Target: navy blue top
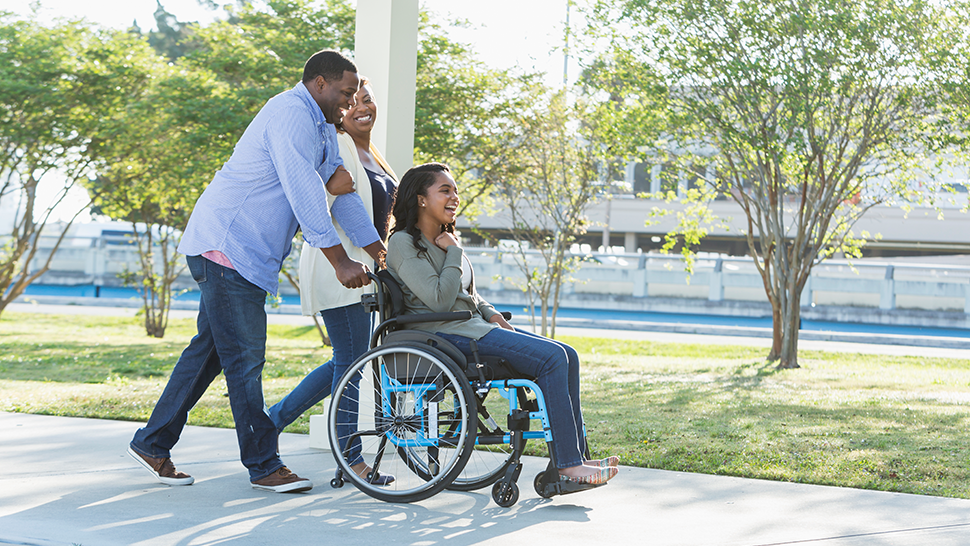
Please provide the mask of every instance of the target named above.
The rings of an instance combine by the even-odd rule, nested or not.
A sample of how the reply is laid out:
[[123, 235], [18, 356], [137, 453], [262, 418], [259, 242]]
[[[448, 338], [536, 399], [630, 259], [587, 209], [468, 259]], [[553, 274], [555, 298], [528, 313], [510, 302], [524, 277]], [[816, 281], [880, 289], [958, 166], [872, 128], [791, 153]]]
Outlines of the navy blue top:
[[365, 167], [372, 189], [372, 193], [374, 220], [374, 225], [381, 240], [385, 240], [387, 235], [388, 221], [389, 216], [396, 192], [398, 183], [389, 175], [383, 172], [379, 173], [371, 171]]

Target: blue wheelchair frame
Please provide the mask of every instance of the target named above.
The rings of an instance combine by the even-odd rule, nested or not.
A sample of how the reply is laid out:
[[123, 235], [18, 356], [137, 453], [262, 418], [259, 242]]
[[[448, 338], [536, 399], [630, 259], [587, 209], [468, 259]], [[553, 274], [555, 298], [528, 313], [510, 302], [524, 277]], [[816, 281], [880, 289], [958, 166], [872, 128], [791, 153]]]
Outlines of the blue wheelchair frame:
[[[378, 285], [377, 293], [363, 296], [362, 303], [371, 311], [378, 311], [382, 321], [371, 337], [371, 351], [384, 346], [384, 338], [396, 332], [411, 332], [394, 339], [390, 346], [413, 342], [408, 337], [421, 336], [452, 362], [470, 384], [475, 396], [481, 403], [492, 389], [508, 402], [508, 427], [504, 430], [496, 424], [479, 402], [475, 430], [463, 432], [475, 435], [474, 445], [510, 445], [512, 450], [506, 462], [479, 485], [454, 489], [467, 490], [492, 485], [492, 497], [500, 506], [507, 507], [516, 503], [519, 494], [516, 482], [522, 468], [520, 458], [528, 440], [543, 440], [549, 445], [553, 440], [544, 394], [533, 380], [526, 378], [508, 378], [486, 379], [486, 371], [490, 376], [500, 375], [478, 356], [476, 345], [472, 344], [474, 362], [470, 361], [448, 342], [434, 335], [406, 329], [408, 324], [470, 319], [469, 311], [395, 316], [393, 311], [401, 308], [400, 289], [385, 270], [370, 276]], [[381, 439], [397, 448], [421, 448], [458, 447], [454, 441], [439, 436], [438, 423], [429, 422], [430, 416], [440, 417], [434, 397], [438, 395], [438, 386], [433, 382], [400, 383], [388, 370], [386, 363], [381, 363], [375, 377], [383, 393], [403, 393], [413, 397], [415, 409], [407, 430], [415, 438], [401, 438], [389, 426]], [[543, 498], [585, 490], [591, 487], [560, 479], [551, 445], [549, 451], [550, 460], [546, 470], [537, 475], [534, 481], [535, 491]], [[396, 415], [389, 396], [385, 396], [381, 403], [384, 419]], [[529, 430], [532, 419], [541, 422], [542, 430]], [[381, 455], [373, 464], [375, 475], [381, 465]], [[527, 399], [525, 393], [531, 392], [536, 399]], [[482, 429], [497, 432], [492, 434], [481, 434]], [[459, 428], [449, 432], [459, 434], [464, 431]], [[412, 347], [427, 346], [415, 342]], [[339, 469], [336, 481], [342, 481]], [[365, 491], [374, 497], [378, 493]]]

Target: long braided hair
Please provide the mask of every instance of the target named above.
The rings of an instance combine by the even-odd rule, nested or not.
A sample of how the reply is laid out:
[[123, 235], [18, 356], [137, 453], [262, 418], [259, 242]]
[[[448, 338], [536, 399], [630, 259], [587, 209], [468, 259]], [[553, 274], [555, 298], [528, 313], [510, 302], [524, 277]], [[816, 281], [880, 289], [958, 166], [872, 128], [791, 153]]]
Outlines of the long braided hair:
[[[421, 241], [422, 234], [417, 225], [419, 206], [418, 199], [419, 195], [427, 197], [427, 189], [434, 184], [440, 173], [450, 173], [450, 168], [442, 163], [427, 163], [413, 167], [406, 172], [401, 179], [392, 208], [393, 224], [391, 235], [399, 231], [405, 231], [411, 235], [414, 247], [418, 250], [419, 255], [427, 253], [427, 249]], [[441, 225], [441, 232], [454, 233], [455, 223]]]

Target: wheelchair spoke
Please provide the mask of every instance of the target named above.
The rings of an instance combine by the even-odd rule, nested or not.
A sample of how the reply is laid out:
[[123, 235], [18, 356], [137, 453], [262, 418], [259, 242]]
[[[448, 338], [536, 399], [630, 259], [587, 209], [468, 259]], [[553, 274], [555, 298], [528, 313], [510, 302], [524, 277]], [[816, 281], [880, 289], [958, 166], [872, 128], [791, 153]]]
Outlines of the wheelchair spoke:
[[[332, 408], [329, 427], [337, 461], [347, 478], [368, 495], [385, 500], [409, 502], [426, 498], [448, 485], [461, 470], [472, 450], [475, 433], [473, 422], [476, 403], [468, 382], [452, 362], [432, 348], [396, 346], [374, 348], [354, 363], [335, 388]], [[395, 476], [394, 482], [381, 485], [381, 479], [369, 480], [351, 474], [350, 467], [362, 458], [375, 464], [379, 456], [379, 474]], [[377, 376], [375, 381], [364, 381], [361, 373]]]

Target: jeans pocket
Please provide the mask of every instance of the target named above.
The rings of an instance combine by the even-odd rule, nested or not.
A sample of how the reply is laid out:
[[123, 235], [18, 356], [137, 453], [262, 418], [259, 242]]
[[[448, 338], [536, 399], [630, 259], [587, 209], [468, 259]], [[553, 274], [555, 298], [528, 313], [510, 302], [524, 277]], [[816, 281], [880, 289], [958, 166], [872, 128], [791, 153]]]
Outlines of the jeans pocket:
[[207, 259], [200, 256], [186, 256], [186, 262], [190, 271], [192, 278], [199, 284], [206, 282], [207, 268], [206, 266], [208, 261]]

